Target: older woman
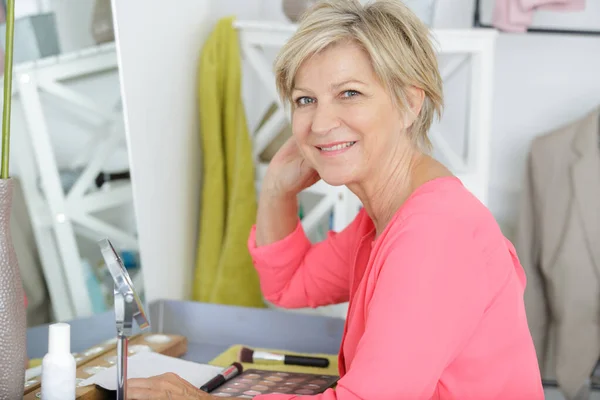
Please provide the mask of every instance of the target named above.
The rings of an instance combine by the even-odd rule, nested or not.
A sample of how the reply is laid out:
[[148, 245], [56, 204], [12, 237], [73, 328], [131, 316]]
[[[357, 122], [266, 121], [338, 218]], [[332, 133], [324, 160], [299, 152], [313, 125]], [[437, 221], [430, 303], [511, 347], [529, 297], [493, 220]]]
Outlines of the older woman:
[[[544, 398], [535, 351], [527, 324], [523, 300], [525, 277], [512, 244], [503, 236], [492, 215], [446, 167], [428, 155], [428, 128], [442, 105], [442, 83], [426, 27], [398, 0], [380, 1], [364, 6], [349, 0], [320, 2], [307, 14], [276, 60], [277, 85], [283, 98], [291, 104], [293, 136], [276, 154], [269, 166], [260, 197], [257, 222], [250, 235], [249, 245], [266, 299], [282, 307], [312, 307], [350, 301], [346, 328], [339, 355], [340, 379], [336, 388], [312, 397], [320, 399], [393, 400], [402, 399], [535, 400]], [[346, 229], [317, 244], [310, 244], [298, 220], [296, 194], [321, 179], [332, 185], [345, 185], [359, 197], [364, 207]], [[174, 398], [185, 389], [172, 377], [162, 382]], [[152, 387], [147, 381], [130, 384], [130, 398], [153, 398], [134, 395], [138, 386]], [[296, 397], [280, 394], [255, 398], [282, 400]], [[199, 398], [210, 398], [189, 388]]]

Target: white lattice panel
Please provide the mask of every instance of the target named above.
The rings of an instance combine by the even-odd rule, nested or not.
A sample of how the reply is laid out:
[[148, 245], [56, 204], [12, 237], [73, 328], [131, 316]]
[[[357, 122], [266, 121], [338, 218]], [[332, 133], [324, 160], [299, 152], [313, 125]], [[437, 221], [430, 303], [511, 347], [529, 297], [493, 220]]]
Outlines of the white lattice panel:
[[[92, 310], [75, 233], [88, 237], [94, 241], [104, 237], [111, 238], [117, 245], [137, 250], [137, 239], [132, 233], [106, 221], [96, 215], [100, 211], [132, 202], [132, 190], [129, 182], [93, 191], [94, 180], [105, 166], [107, 160], [120, 148], [126, 146], [119, 98], [116, 104], [99, 104], [96, 98], [73, 89], [67, 82], [117, 70], [117, 57], [113, 43], [73, 53], [21, 65], [15, 68], [16, 87], [14, 94], [20, 102], [25, 123], [26, 134], [14, 139], [14, 158], [17, 163], [41, 261], [56, 319], [62, 321], [91, 314]], [[57, 151], [48, 122], [51, 111], [46, 110], [42, 98], [49, 97], [77, 115], [78, 122], [89, 125], [81, 133], [93, 132], [87, 145], [72, 161], [72, 166], [83, 166], [83, 170], [67, 194], [63, 191], [56, 156]], [[118, 86], [114, 92], [119, 93]]]

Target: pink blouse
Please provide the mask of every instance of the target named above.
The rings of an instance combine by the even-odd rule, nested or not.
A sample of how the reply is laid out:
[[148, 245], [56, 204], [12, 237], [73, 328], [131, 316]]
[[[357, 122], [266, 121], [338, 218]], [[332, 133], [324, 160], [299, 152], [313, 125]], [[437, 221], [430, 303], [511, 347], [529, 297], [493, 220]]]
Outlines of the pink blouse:
[[[376, 240], [374, 225], [364, 210], [340, 233], [331, 233], [325, 241], [312, 245], [300, 225], [287, 238], [266, 246], [256, 247], [254, 226], [248, 242], [265, 298], [276, 305], [287, 308], [314, 307], [349, 301], [349, 309], [339, 355], [340, 379], [336, 388], [310, 397], [321, 400], [345, 399], [386, 400], [410, 399], [511, 400], [536, 400], [545, 398], [536, 356], [526, 319], [523, 298], [526, 279], [512, 244], [504, 237], [491, 213], [453, 176], [429, 181], [415, 190]], [[290, 394], [257, 395], [256, 400], [286, 400], [298, 398]]]

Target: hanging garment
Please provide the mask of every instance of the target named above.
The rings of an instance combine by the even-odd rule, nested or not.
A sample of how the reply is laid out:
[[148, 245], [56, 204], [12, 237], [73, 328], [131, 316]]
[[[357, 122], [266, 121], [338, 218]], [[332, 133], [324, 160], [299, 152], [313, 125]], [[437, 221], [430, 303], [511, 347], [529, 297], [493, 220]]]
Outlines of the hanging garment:
[[534, 140], [528, 159], [526, 178], [515, 242], [516, 250], [528, 277], [525, 300], [529, 326], [533, 337], [543, 378], [556, 379], [566, 398], [572, 400], [587, 387], [586, 382], [591, 375], [600, 355], [600, 151], [598, 143], [600, 108], [578, 121]]
[[496, 0], [493, 12], [492, 25], [498, 29], [509, 32], [525, 32], [532, 23], [533, 19], [533, 15], [536, 10], [567, 11], [581, 11], [585, 9], [585, 0]]
[[233, 25], [234, 17], [220, 19], [204, 45], [199, 62], [197, 95], [198, 94], [203, 164], [202, 200], [200, 214], [200, 227], [193, 295], [196, 301], [234, 305], [264, 307], [258, 279], [246, 246], [246, 241], [251, 228], [255, 222], [257, 209], [251, 139], [246, 122], [245, 111], [241, 98], [241, 59], [237, 33]]

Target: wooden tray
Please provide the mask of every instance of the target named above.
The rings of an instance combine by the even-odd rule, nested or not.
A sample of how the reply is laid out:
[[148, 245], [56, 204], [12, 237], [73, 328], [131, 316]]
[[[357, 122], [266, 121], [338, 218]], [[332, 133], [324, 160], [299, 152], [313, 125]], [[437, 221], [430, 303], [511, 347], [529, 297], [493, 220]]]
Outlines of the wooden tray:
[[[142, 351], [153, 351], [165, 355], [173, 357], [179, 357], [186, 353], [187, 349], [187, 340], [184, 336], [164, 334], [154, 334], [150, 333], [131, 337], [129, 341], [129, 355]], [[76, 375], [78, 383], [88, 378], [100, 370], [115, 365], [117, 352], [115, 339], [107, 342], [102, 343], [76, 355], [77, 369]], [[99, 400], [107, 398], [106, 392], [93, 385], [84, 387], [77, 387], [76, 394], [76, 399], [81, 400]], [[23, 400], [33, 400], [41, 398], [41, 375], [27, 382], [26, 383]]]

